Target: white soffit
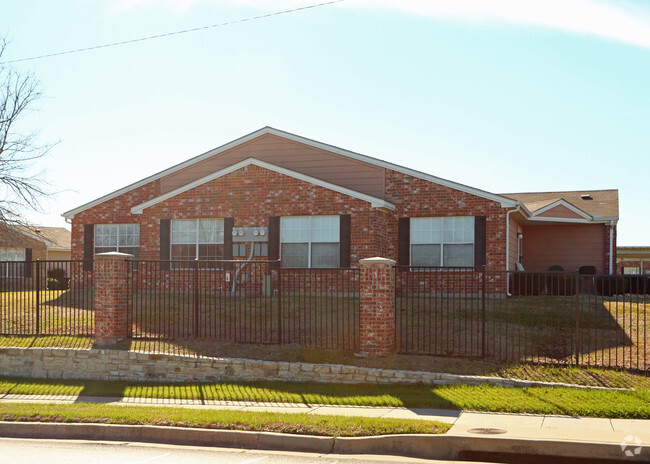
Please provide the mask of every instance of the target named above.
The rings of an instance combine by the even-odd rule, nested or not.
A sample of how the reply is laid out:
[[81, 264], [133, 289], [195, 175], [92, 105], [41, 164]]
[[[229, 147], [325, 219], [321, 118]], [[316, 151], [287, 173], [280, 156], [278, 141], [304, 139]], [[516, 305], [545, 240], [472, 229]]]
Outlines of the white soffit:
[[174, 190], [131, 208], [131, 214], [142, 214], [145, 209], [211, 181], [247, 166], [254, 165], [266, 169], [343, 194], [370, 203], [372, 208], [385, 208], [391, 210], [395, 210], [396, 206], [390, 202], [315, 178], [253, 158], [246, 159]]

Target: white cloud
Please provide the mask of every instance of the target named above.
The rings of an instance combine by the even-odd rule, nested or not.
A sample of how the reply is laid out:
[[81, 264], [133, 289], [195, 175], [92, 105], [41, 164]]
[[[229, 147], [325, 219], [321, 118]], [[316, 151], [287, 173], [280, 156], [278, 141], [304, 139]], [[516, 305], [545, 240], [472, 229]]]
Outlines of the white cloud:
[[[643, 47], [650, 48], [650, 9], [620, 0], [615, 2], [602, 0], [347, 0], [336, 5], [351, 8], [377, 8], [397, 10], [430, 17], [461, 21], [489, 21], [550, 28], [573, 33], [597, 36]], [[259, 7], [269, 11], [292, 8], [318, 3], [320, 0], [276, 0], [272, 2], [265, 0], [113, 0], [113, 11], [122, 11], [139, 7], [160, 4], [182, 11], [199, 2], [218, 2]]]
[[620, 1], [615, 3], [595, 0], [456, 0], [452, 1], [438, 0], [421, 1], [415, 0], [358, 0], [351, 3], [369, 6], [381, 6], [433, 17], [457, 20], [472, 20], [497, 21], [550, 28], [575, 33], [599, 36], [639, 46], [650, 48], [650, 10], [632, 6], [632, 4]]

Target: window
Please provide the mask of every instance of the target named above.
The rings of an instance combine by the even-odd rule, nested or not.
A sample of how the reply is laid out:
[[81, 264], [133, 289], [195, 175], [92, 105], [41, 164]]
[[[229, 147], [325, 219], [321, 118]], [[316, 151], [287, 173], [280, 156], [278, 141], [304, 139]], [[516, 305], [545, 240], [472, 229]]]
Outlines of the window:
[[411, 265], [416, 266], [437, 266], [460, 267], [470, 267], [474, 265], [474, 217], [433, 217], [429, 218], [411, 218]]
[[340, 266], [340, 216], [305, 216], [303, 217], [282, 217], [280, 221], [281, 255], [281, 262], [283, 267], [294, 268], [335, 268]]
[[116, 252], [127, 253], [133, 255], [135, 260], [139, 258], [140, 228], [139, 224], [99, 224], [94, 227], [95, 232], [94, 245], [95, 249], [95, 253]]
[[623, 274], [631, 275], [635, 275], [640, 274], [640, 268], [638, 267], [627, 267], [627, 266], [623, 268]]
[[22, 277], [24, 273], [25, 249], [23, 248], [12, 248], [0, 247], [0, 277]]
[[192, 219], [188, 220], [171, 220], [171, 260], [220, 260], [224, 259], [224, 223], [223, 219]]

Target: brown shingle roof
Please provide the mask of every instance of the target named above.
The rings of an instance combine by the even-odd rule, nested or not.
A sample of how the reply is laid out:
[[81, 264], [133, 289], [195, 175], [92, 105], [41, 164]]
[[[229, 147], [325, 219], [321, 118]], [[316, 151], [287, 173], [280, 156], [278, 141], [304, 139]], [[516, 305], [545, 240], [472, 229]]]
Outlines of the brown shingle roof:
[[22, 226], [21, 229], [28, 234], [35, 237], [41, 238], [48, 242], [48, 248], [67, 250], [71, 250], [71, 232], [65, 228], [59, 227], [50, 227], [36, 226], [30, 227]]
[[[513, 193], [501, 194], [501, 195], [521, 202], [532, 212], [558, 200], [563, 199], [590, 215], [594, 216], [598, 215], [609, 218], [614, 217], [618, 217], [618, 189], [611, 190], [570, 191], [560, 192], [547, 192]], [[589, 195], [594, 199], [590, 200], [585, 200], [581, 198], [584, 195]]]

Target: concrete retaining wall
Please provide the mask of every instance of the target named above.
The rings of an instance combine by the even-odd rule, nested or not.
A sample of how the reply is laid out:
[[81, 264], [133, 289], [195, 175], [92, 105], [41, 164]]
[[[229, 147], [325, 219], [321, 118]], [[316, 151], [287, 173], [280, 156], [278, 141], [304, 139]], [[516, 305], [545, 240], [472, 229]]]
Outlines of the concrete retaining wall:
[[145, 381], [178, 382], [197, 381], [204, 382], [235, 381], [239, 382], [264, 380], [339, 383], [368, 383], [381, 384], [400, 383], [437, 385], [454, 384], [517, 386], [534, 386], [547, 385], [568, 386], [564, 384], [486, 377], [410, 371], [375, 369], [341, 365], [261, 361], [235, 358], [218, 358], [135, 352], [105, 349], [22, 348], [12, 347], [0, 347], [0, 375], [40, 378]]

